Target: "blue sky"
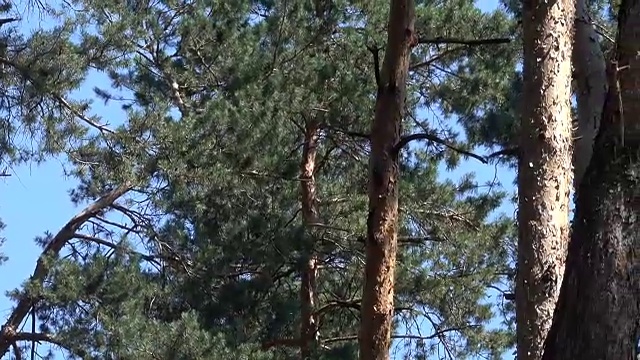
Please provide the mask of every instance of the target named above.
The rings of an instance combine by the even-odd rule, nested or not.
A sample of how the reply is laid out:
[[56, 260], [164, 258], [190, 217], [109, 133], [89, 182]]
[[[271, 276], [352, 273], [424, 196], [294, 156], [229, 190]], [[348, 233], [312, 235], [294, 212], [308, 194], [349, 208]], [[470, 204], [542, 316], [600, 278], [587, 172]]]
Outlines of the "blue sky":
[[[10, 257], [0, 268], [0, 322], [11, 312], [12, 304], [3, 293], [16, 288], [31, 275], [41, 249], [35, 245], [33, 239], [47, 231], [55, 233], [72, 217], [81, 210], [71, 203], [68, 196], [68, 191], [76, 186], [76, 180], [64, 176], [62, 168], [64, 164], [58, 159], [52, 159], [40, 165], [29, 164], [14, 168], [11, 177], [0, 179], [0, 217], [8, 225], [2, 234], [7, 240], [1, 251]], [[496, 179], [510, 190], [514, 175], [512, 171], [488, 165], [483, 165], [472, 159], [464, 162], [462, 166], [453, 171], [443, 173], [443, 177], [454, 179], [465, 173], [474, 172], [480, 183], [488, 182]], [[109, 123], [118, 123], [124, 114], [117, 105], [108, 107], [98, 100], [92, 108], [92, 112], [99, 114]], [[96, 86], [103, 88], [110, 86], [107, 77], [99, 74], [91, 74], [84, 85], [74, 94], [86, 96], [92, 93], [92, 88]], [[42, 26], [46, 27], [52, 25], [45, 20], [41, 20], [35, 13], [24, 13], [23, 30], [28, 32], [35, 28]], [[496, 9], [499, 0], [481, 0], [477, 2], [484, 10]], [[514, 211], [512, 204], [505, 204], [501, 210], [510, 214]], [[25, 0], [18, 4], [18, 9], [24, 9]]]

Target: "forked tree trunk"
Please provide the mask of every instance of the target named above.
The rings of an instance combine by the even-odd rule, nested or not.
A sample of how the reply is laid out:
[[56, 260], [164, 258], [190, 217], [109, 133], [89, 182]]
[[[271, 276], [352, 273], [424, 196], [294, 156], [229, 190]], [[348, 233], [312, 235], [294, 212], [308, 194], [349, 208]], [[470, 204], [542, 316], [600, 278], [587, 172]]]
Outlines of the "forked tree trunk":
[[388, 27], [388, 38], [381, 73], [377, 76], [378, 88], [375, 111], [371, 132], [371, 146], [369, 184], [369, 213], [367, 221], [366, 258], [359, 342], [361, 360], [382, 360], [389, 359], [390, 337], [394, 311], [394, 277], [397, 246], [398, 192], [399, 173], [398, 168], [398, 156], [393, 147], [399, 142], [401, 123], [403, 118], [410, 50], [418, 42], [414, 27], [415, 17], [415, 6], [413, 0], [391, 0]]
[[[317, 339], [317, 320], [314, 314], [316, 298], [317, 263], [318, 258], [312, 243], [302, 263], [300, 296], [301, 306], [300, 345], [301, 359], [310, 359]], [[313, 121], [308, 121], [305, 130], [305, 136], [302, 154], [300, 182], [301, 203], [303, 222], [307, 233], [313, 234], [312, 228], [318, 223], [318, 215], [316, 205], [316, 189], [314, 172], [316, 168], [316, 157], [319, 134], [319, 125]]]
[[548, 330], [551, 325], [553, 314], [563, 275], [569, 232], [569, 197], [572, 184], [572, 126], [570, 106], [571, 88], [571, 59], [575, 6], [573, 0], [525, 0], [523, 6], [524, 57], [524, 105], [521, 124], [521, 153], [518, 176], [519, 209], [518, 214], [519, 239], [518, 244], [518, 265], [516, 287], [517, 351], [519, 360], [540, 359]]
[[[640, 218], [640, 121], [638, 117], [640, 107], [640, 0], [623, 0], [620, 6], [617, 61], [611, 65], [609, 91], [600, 132], [596, 140], [593, 158], [577, 197], [576, 219], [568, 256], [566, 273], [552, 328], [548, 337], [543, 359], [552, 360], [574, 359], [595, 360], [636, 360], [636, 348], [640, 335]], [[618, 71], [619, 77], [614, 76], [616, 67], [629, 67]]]

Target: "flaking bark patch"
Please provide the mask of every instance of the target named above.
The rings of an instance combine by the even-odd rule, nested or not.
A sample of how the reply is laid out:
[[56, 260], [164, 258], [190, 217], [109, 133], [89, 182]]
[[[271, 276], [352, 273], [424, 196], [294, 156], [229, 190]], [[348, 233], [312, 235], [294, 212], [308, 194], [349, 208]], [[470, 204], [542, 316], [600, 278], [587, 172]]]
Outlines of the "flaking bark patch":
[[544, 1], [529, 1], [523, 3], [524, 53], [524, 97], [526, 101], [523, 111], [521, 125], [521, 153], [518, 175], [519, 208], [518, 215], [519, 238], [518, 245], [518, 267], [516, 283], [517, 347], [518, 360], [541, 359], [544, 342], [552, 321], [554, 308], [562, 280], [569, 232], [569, 195], [572, 183], [572, 124], [570, 111], [572, 34], [575, 5], [572, 0]]

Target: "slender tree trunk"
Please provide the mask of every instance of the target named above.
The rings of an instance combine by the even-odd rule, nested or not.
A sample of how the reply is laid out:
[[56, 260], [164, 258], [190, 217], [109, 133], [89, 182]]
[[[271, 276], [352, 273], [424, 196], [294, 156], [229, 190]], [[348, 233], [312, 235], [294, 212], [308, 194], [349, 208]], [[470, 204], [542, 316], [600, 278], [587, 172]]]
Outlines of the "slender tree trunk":
[[606, 66], [604, 57], [599, 40], [599, 36], [596, 32], [586, 6], [586, 0], [576, 0], [576, 10], [575, 33], [573, 53], [574, 76], [576, 87], [576, 92], [578, 123], [574, 152], [574, 190], [578, 189], [591, 158], [593, 151], [593, 143], [598, 130], [602, 115], [602, 111], [607, 91], [607, 83], [605, 70]]
[[552, 321], [553, 314], [563, 275], [569, 232], [569, 196], [572, 183], [572, 125], [570, 108], [571, 86], [571, 59], [575, 6], [573, 0], [549, 0], [545, 1], [525, 0], [523, 6], [524, 55], [524, 106], [521, 125], [521, 156], [518, 175], [519, 208], [518, 215], [519, 236], [518, 249], [518, 266], [516, 288], [517, 352], [519, 360], [541, 359], [544, 341]]
[[378, 83], [378, 91], [374, 118], [371, 130], [371, 144], [369, 190], [369, 213], [367, 223], [366, 260], [359, 340], [360, 351], [358, 356], [362, 360], [389, 360], [390, 338], [393, 318], [394, 298], [394, 279], [397, 244], [398, 198], [398, 187], [399, 177], [397, 152], [393, 151], [400, 138], [400, 130], [403, 117], [410, 51], [417, 42], [414, 26], [415, 18], [415, 6], [413, 0], [391, 0], [388, 28], [388, 38], [381, 73], [376, 76]]
[[[596, 140], [593, 158], [578, 195], [576, 207], [576, 219], [568, 256], [566, 273], [552, 328], [547, 339], [544, 359], [635, 360], [640, 332], [640, 221], [637, 216], [640, 212], [640, 122], [636, 116], [640, 111], [640, 25], [640, 0], [623, 0], [620, 6], [617, 59], [609, 68], [609, 91], [599, 135]], [[620, 67], [629, 67], [616, 71]]]
[[[314, 314], [316, 295], [317, 264], [318, 258], [312, 245], [302, 263], [300, 298], [301, 306], [300, 351], [302, 360], [311, 358], [317, 335], [317, 320]], [[319, 135], [319, 128], [317, 122], [310, 121], [306, 124], [301, 166], [300, 186], [303, 222], [307, 232], [313, 233], [312, 228], [318, 221], [318, 215], [316, 205], [316, 189], [314, 176], [316, 160], [317, 146]]]

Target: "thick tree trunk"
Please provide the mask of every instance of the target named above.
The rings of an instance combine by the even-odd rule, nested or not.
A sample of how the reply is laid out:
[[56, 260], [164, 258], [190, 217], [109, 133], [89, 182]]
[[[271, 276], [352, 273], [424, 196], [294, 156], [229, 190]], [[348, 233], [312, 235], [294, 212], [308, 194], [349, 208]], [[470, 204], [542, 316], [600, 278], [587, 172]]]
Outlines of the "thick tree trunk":
[[571, 59], [575, 4], [573, 0], [558, 0], [546, 1], [526, 0], [523, 5], [524, 59], [524, 96], [526, 100], [521, 125], [521, 145], [522, 155], [519, 166], [518, 181], [519, 202], [518, 221], [519, 226], [518, 265], [516, 288], [517, 352], [519, 360], [538, 359], [542, 356], [544, 341], [551, 323], [556, 301], [561, 285], [569, 233], [569, 196], [572, 183], [572, 125], [570, 109], [571, 83]]
[[549, 334], [543, 359], [626, 360], [636, 360], [636, 348], [640, 335], [640, 221], [637, 216], [640, 212], [640, 122], [636, 116], [640, 111], [640, 10], [640, 0], [623, 0], [620, 7], [617, 64], [612, 64], [611, 69], [628, 66], [615, 77], [616, 70], [610, 72], [609, 92], [599, 135], [596, 140], [593, 158], [578, 195], [576, 207], [576, 219], [568, 256], [566, 273], [552, 328]]
[[591, 158], [593, 151], [593, 142], [597, 133], [602, 115], [602, 111], [607, 91], [607, 83], [605, 70], [606, 64], [597, 34], [587, 11], [586, 0], [577, 0], [576, 9], [575, 34], [573, 52], [574, 77], [576, 86], [576, 92], [578, 124], [574, 152], [574, 189], [578, 189]]
[[367, 223], [366, 260], [359, 340], [360, 351], [358, 356], [362, 360], [389, 360], [390, 339], [393, 316], [394, 300], [394, 279], [397, 244], [398, 198], [398, 156], [394, 149], [400, 138], [400, 130], [403, 117], [410, 51], [417, 42], [414, 26], [415, 20], [415, 6], [413, 0], [392, 0], [390, 8], [387, 45], [381, 73], [376, 77], [378, 81], [378, 91], [374, 118], [371, 131], [371, 144], [369, 190], [369, 213]]
[[[318, 259], [312, 245], [302, 263], [300, 296], [301, 306], [300, 351], [302, 360], [311, 358], [317, 337], [317, 320], [314, 313], [316, 294], [317, 263]], [[319, 128], [317, 122], [308, 122], [306, 126], [301, 165], [300, 187], [303, 222], [307, 232], [313, 232], [312, 227], [318, 223], [318, 215], [316, 205], [316, 190], [314, 173], [316, 161], [317, 145], [319, 134]]]

